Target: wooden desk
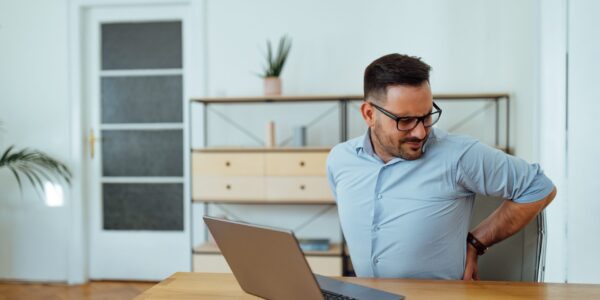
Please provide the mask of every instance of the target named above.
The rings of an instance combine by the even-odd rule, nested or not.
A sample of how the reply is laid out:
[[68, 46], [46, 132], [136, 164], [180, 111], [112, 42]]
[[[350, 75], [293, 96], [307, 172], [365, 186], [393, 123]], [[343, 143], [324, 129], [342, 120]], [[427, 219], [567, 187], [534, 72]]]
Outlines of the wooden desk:
[[[407, 300], [418, 299], [520, 299], [600, 299], [600, 285], [525, 283], [480, 281], [475, 282], [392, 279], [372, 279], [347, 277], [339, 279], [407, 296]], [[200, 273], [176, 273], [168, 278], [142, 293], [135, 299], [259, 299], [242, 291], [232, 274]]]

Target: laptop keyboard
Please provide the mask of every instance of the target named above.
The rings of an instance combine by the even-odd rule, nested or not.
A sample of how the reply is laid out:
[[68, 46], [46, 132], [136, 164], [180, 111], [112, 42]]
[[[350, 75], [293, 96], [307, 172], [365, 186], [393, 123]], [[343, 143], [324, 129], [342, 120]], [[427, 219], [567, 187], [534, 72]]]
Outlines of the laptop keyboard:
[[328, 291], [324, 290], [321, 290], [324, 298], [326, 300], [358, 300], [358, 299], [346, 296]]

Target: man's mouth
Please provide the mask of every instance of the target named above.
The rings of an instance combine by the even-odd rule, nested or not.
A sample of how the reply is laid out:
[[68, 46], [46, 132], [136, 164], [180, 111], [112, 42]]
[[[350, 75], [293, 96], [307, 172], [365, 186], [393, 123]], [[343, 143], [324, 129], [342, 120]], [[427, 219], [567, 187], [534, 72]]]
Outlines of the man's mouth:
[[423, 142], [421, 141], [417, 142], [406, 142], [406, 143], [411, 149], [416, 150], [417, 150], [421, 148]]
[[410, 138], [402, 141], [401, 142], [407, 145], [411, 150], [415, 151], [421, 149], [425, 140], [425, 139], [422, 140], [418, 139], [414, 139]]

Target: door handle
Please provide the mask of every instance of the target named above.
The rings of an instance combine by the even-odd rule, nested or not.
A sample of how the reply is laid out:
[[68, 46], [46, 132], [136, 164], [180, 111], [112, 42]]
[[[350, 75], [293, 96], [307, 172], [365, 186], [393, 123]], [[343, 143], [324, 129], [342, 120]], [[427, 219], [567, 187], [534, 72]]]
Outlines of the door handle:
[[91, 159], [93, 159], [95, 155], [95, 144], [98, 139], [95, 135], [94, 132], [93, 128], [91, 129], [90, 130], [89, 141], [90, 153]]

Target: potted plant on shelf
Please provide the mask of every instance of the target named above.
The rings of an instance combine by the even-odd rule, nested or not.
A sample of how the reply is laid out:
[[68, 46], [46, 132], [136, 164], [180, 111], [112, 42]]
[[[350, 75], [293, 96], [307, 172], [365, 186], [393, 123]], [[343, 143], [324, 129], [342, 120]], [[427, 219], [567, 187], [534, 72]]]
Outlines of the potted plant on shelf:
[[264, 94], [270, 96], [277, 95], [281, 95], [282, 87], [280, 76], [290, 51], [291, 47], [291, 40], [288, 36], [284, 35], [279, 41], [277, 52], [274, 53], [271, 42], [267, 39], [267, 52], [265, 56], [266, 60], [266, 64], [261, 75], [264, 79]]

